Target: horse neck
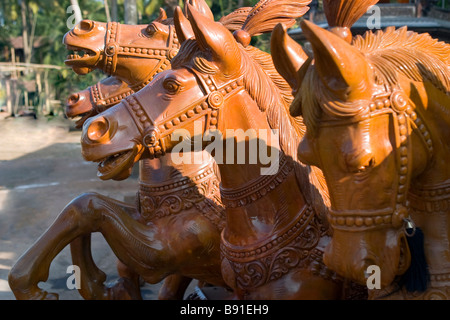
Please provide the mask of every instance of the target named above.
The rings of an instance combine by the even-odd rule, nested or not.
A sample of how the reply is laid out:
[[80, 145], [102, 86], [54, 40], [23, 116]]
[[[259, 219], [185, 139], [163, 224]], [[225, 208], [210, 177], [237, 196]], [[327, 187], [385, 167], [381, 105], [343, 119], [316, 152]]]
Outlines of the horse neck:
[[160, 186], [172, 184], [178, 182], [187, 178], [193, 180], [200, 174], [204, 173], [208, 168], [212, 168], [214, 164], [213, 158], [205, 151], [200, 151], [201, 156], [196, 156], [202, 159], [201, 163], [186, 164], [172, 161], [171, 155], [169, 154], [160, 158], [152, 159], [144, 159], [139, 162], [139, 174], [140, 184], [144, 186]]
[[[293, 222], [297, 221], [302, 212], [306, 209], [306, 203], [297, 183], [292, 159], [279, 150], [278, 143], [274, 144], [272, 139], [268, 139], [260, 133], [271, 131], [265, 115], [253, 100], [241, 93], [231, 98], [227, 107], [223, 109], [222, 123], [219, 127], [227, 139], [234, 138], [227, 136], [234, 130], [240, 129], [244, 131], [252, 130], [258, 138], [258, 155], [256, 164], [240, 164], [235, 162], [243, 159], [242, 155], [238, 154], [238, 143], [233, 143], [234, 162], [227, 161], [230, 144], [224, 148], [222, 161], [217, 159], [221, 177], [221, 197], [226, 209], [227, 223], [224, 233], [224, 239], [234, 245], [248, 245], [276, 234], [278, 230], [285, 228]], [[267, 166], [260, 163], [260, 145], [278, 151], [275, 157], [271, 156], [271, 170], [262, 175]], [[247, 143], [246, 156], [250, 153]]]
[[[417, 113], [430, 136], [432, 141], [433, 151], [427, 154], [428, 159], [419, 175], [415, 177], [411, 185], [409, 198], [411, 215], [416, 224], [423, 230], [425, 242], [425, 253], [430, 270], [432, 283], [436, 280], [436, 275], [445, 280], [450, 287], [450, 258], [448, 254], [450, 250], [450, 167], [447, 160], [450, 156], [450, 142], [448, 138], [450, 134], [450, 97], [429, 84], [424, 85], [415, 87], [419, 92], [421, 97], [428, 97], [421, 101], [415, 100]], [[419, 152], [412, 150], [416, 157]], [[442, 273], [447, 276], [442, 278]]]
[[422, 86], [424, 93], [419, 96], [426, 97], [425, 100], [419, 101], [416, 105], [417, 112], [422, 119], [423, 124], [432, 141], [433, 150], [425, 169], [417, 179], [418, 183], [423, 185], [442, 184], [450, 179], [450, 168], [447, 161], [440, 161], [440, 159], [450, 159], [450, 140], [447, 138], [450, 137], [450, 96], [445, 94], [430, 84], [426, 83]]
[[207, 152], [201, 152], [204, 154], [199, 155], [204, 161], [198, 164], [180, 164], [172, 161], [170, 154], [158, 159], [144, 159], [140, 161], [140, 176], [138, 198], [139, 212], [144, 222], [148, 222], [169, 215], [194, 212], [203, 214], [208, 220], [220, 230], [223, 230], [223, 211], [221, 208], [221, 204], [219, 192], [219, 179], [213, 158]]

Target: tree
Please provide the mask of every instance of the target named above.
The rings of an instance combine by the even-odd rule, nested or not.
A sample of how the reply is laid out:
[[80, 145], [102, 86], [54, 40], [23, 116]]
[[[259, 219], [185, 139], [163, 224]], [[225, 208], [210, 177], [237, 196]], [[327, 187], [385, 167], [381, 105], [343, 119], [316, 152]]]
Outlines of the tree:
[[124, 8], [125, 14], [124, 21], [125, 19], [125, 24], [132, 24], [134, 25], [138, 23], [137, 6], [137, 4], [136, 0], [125, 0], [124, 3]]
[[31, 43], [29, 43], [28, 34], [28, 23], [27, 16], [28, 10], [26, 2], [26, 0], [19, 0], [21, 9], [22, 32], [23, 42], [24, 54], [25, 62], [27, 63], [31, 62], [31, 49], [34, 45]]
[[117, 0], [111, 0], [111, 17], [112, 21], [118, 21], [118, 5]]

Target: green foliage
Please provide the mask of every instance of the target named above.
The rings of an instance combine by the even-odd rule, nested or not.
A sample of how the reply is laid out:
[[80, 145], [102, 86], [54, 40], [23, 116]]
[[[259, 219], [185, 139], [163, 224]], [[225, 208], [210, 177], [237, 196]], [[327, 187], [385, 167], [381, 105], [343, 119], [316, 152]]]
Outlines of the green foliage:
[[[66, 22], [73, 13], [66, 9], [71, 5], [70, 0], [59, 1], [53, 0], [27, 0], [27, 17], [28, 31], [31, 36], [34, 23], [34, 32], [35, 38], [44, 37], [44, 46], [33, 49], [31, 62], [38, 64], [47, 64], [63, 66], [67, 51], [62, 42], [62, 38], [69, 29]], [[71, 92], [77, 91], [85, 88], [100, 80], [103, 76], [99, 72], [95, 72], [84, 77], [78, 76], [68, 68], [61, 70], [49, 70], [49, 76], [50, 86], [54, 88], [56, 93], [56, 99], [64, 101]], [[0, 48], [7, 46], [9, 48], [9, 38], [21, 36], [22, 31], [21, 9], [18, 0], [2, 0], [0, 3]], [[83, 18], [103, 21], [107, 20], [102, 1], [82, 0], [78, 0], [79, 4], [82, 10]], [[5, 57], [0, 56], [0, 61], [5, 61]]]
[[439, 0], [436, 5], [441, 8], [450, 9], [450, 0]]

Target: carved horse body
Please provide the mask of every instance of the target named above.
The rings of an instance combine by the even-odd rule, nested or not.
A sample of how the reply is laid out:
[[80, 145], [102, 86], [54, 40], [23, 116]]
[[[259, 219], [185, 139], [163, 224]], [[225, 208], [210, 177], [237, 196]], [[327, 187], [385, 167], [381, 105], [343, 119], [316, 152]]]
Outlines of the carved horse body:
[[[297, 64], [299, 80], [298, 96], [291, 108], [292, 115], [303, 115], [308, 130], [299, 147], [299, 158], [322, 169], [330, 192], [331, 206], [328, 219], [335, 231], [324, 256], [325, 264], [340, 274], [361, 283], [366, 281], [365, 272], [370, 264], [380, 266], [382, 290], [372, 290], [371, 298], [404, 299], [450, 299], [449, 223], [450, 207], [450, 167], [447, 160], [450, 156], [450, 46], [431, 38], [428, 34], [420, 34], [402, 29], [389, 28], [384, 31], [368, 32], [363, 36], [356, 36], [351, 43], [332, 33], [306, 21], [301, 26], [314, 50], [314, 66]], [[401, 285], [399, 276], [405, 273], [414, 257], [406, 240], [414, 229], [414, 224], [424, 232], [424, 251], [429, 270], [428, 288], [422, 287], [423, 292], [409, 292]], [[287, 51], [294, 52], [291, 46]]]
[[[81, 215], [92, 211], [90, 205], [118, 216], [127, 215], [138, 223], [148, 225], [147, 236], [153, 232], [152, 240], [146, 246], [155, 246], [159, 255], [177, 257], [163, 263], [164, 258], [155, 257], [153, 266], [140, 276], [154, 284], [170, 274], [192, 275], [211, 284], [225, 286], [220, 273], [219, 248], [220, 232], [223, 227], [223, 212], [218, 188], [219, 180], [212, 157], [199, 165], [181, 166], [173, 164], [167, 156], [159, 159], [140, 161], [140, 186], [136, 207], [96, 194], [85, 194], [73, 200], [59, 216], [66, 216], [76, 212]], [[170, 60], [176, 53], [179, 45], [171, 19], [164, 19], [165, 15], [163, 11], [159, 18], [149, 25], [131, 26], [114, 23], [107, 24], [88, 20], [84, 20], [65, 36], [64, 41], [69, 50], [84, 51], [84, 55], [75, 54], [69, 55], [66, 61], [77, 73], [84, 74], [98, 67], [112, 76], [86, 90], [69, 97], [68, 116], [83, 116], [76, 125], [81, 126], [87, 118], [113, 105], [151, 81], [155, 74], [170, 67]], [[125, 269], [119, 263], [119, 274], [133, 280], [120, 279], [116, 286], [109, 288], [102, 286], [106, 277], [96, 266], [90, 254], [90, 233], [81, 227], [77, 231], [82, 237], [76, 239], [71, 236], [61, 241], [60, 234], [51, 229], [19, 260], [10, 275], [10, 284], [17, 298], [52, 298], [38, 288], [37, 283], [47, 278], [47, 266], [64, 246], [70, 242], [73, 262], [82, 268], [82, 288], [80, 292], [83, 297], [91, 299], [112, 298], [140, 298], [135, 273]], [[161, 289], [160, 298], [182, 298], [190, 279], [170, 276]], [[119, 177], [117, 172], [109, 173], [103, 179], [122, 179], [128, 176], [130, 171]], [[32, 254], [41, 251], [47, 255], [39, 257], [40, 267], [29, 261], [37, 258]], [[168, 241], [163, 239], [171, 235], [171, 227], [181, 233]], [[117, 225], [113, 232], [131, 233], [130, 229], [121, 229]], [[196, 233], [201, 233], [201, 243], [194, 239]], [[44, 249], [55, 246], [55, 242], [60, 243], [55, 251]], [[241, 20], [244, 9], [233, 17]], [[175, 249], [166, 248], [177, 243], [182, 240], [183, 245], [175, 245]], [[108, 166], [103, 166], [103, 173], [107, 172]], [[182, 257], [188, 251], [187, 261]], [[31, 291], [22, 289], [31, 286]], [[228, 22], [236, 22], [231, 17]], [[191, 257], [195, 257], [195, 261], [190, 261]]]
[[[76, 199], [66, 207], [52, 226], [18, 262], [10, 273], [10, 284], [17, 298], [49, 298], [54, 296], [39, 289], [37, 283], [47, 278], [49, 264], [57, 253], [67, 244], [71, 243], [73, 261], [82, 267], [88, 277], [82, 279], [82, 295], [91, 298], [112, 298], [116, 293], [103, 286], [105, 276], [95, 265], [90, 254], [89, 233], [98, 231], [102, 232], [121, 261], [149, 282], [153, 283], [159, 281], [169, 274], [176, 273], [194, 277], [215, 285], [225, 285], [220, 273], [219, 251], [217, 247], [220, 231], [223, 227], [223, 214], [218, 193], [218, 181], [211, 156], [203, 157], [206, 161], [200, 165], [190, 166], [191, 170], [175, 165], [148, 159], [140, 162], [140, 171], [141, 181], [137, 208], [96, 194], [85, 194]], [[112, 24], [112, 29], [107, 34], [108, 44], [103, 57], [94, 50], [72, 43], [68, 47], [77, 50], [83, 47], [87, 54], [81, 58], [76, 55], [69, 57], [68, 62], [77, 73], [84, 74], [97, 66], [131, 84], [136, 84], [136, 77], [131, 81], [123, 76], [123, 70], [117, 53], [150, 54], [150, 50], [131, 46], [123, 48], [117, 45], [117, 25]], [[119, 157], [111, 157], [99, 165], [99, 174], [102, 178], [124, 179], [130, 174], [129, 161], [121, 162]], [[91, 21], [83, 21], [73, 33], [94, 43], [97, 36], [89, 37], [93, 30], [104, 31], [110, 27]], [[173, 33], [167, 32], [165, 24], [157, 21], [152, 24], [153, 34], [159, 31], [176, 38]], [[171, 56], [170, 50], [160, 48], [158, 53]], [[161, 71], [161, 67], [169, 64], [159, 62], [153, 70]], [[129, 253], [136, 249], [139, 257], [136, 261]], [[136, 297], [135, 288], [126, 290], [131, 297]], [[100, 217], [109, 223], [104, 224], [96, 219]], [[71, 221], [77, 221], [78, 225], [75, 229]], [[135, 29], [142, 33], [142, 26]], [[120, 90], [126, 90], [119, 82]], [[131, 286], [125, 282], [124, 287]], [[182, 281], [175, 278], [174, 282]], [[148, 33], [149, 27], [144, 30]]]
[[[78, 56], [70, 56], [66, 63], [79, 73], [79, 69], [89, 69], [98, 68], [113, 75], [82, 91], [71, 95], [67, 101], [66, 114], [73, 118], [81, 115], [81, 119], [77, 121], [76, 126], [81, 127], [86, 119], [103, 111], [118, 103], [124, 98], [145, 86], [155, 74], [167, 68], [179, 45], [172, 21], [167, 19], [164, 10], [160, 9], [160, 17], [147, 26], [130, 26], [118, 24], [107, 25], [91, 21], [85, 21], [65, 36], [64, 42], [68, 48], [76, 51], [105, 52], [105, 57], [88, 61]], [[187, 200], [188, 193], [183, 199], [178, 194], [180, 188], [171, 188], [162, 193], [157, 190], [175, 185], [185, 176], [190, 178], [191, 182], [197, 183], [197, 189], [204, 191], [203, 196], [212, 198], [207, 207], [212, 206], [217, 215], [214, 222], [220, 233], [222, 226], [222, 208], [217, 186], [219, 182], [212, 160], [205, 154], [207, 166], [194, 164], [179, 166], [170, 161], [170, 158], [150, 159], [140, 162], [140, 190], [138, 194], [138, 213], [146, 216], [140, 220], [156, 220], [166, 211], [193, 211], [198, 210], [200, 214], [210, 214], [205, 207], [192, 206], [191, 202], [202, 200], [195, 197]], [[158, 297], [164, 299], [181, 298], [189, 280], [172, 276], [165, 281]], [[219, 21], [231, 31], [240, 29], [252, 7], [242, 7], [223, 17]], [[108, 58], [108, 39], [105, 35], [116, 33], [116, 39], [122, 39], [117, 48], [114, 68], [105, 68], [105, 62]], [[212, 14], [204, 1], [190, 1], [203, 13], [212, 18]], [[119, 275], [135, 279], [135, 275], [119, 263]], [[156, 37], [156, 44], [164, 44], [164, 38], [166, 47], [157, 48], [153, 41]], [[188, 204], [174, 205], [174, 201], [188, 201]], [[134, 49], [123, 45], [129, 42]], [[105, 39], [103, 49], [99, 44]], [[71, 245], [72, 251], [76, 251], [75, 245]], [[209, 179], [198, 179], [206, 175]], [[90, 261], [90, 256], [83, 259]], [[84, 41], [89, 36], [89, 42]], [[153, 215], [150, 211], [157, 211]], [[147, 39], [144, 43], [141, 38]]]
[[[125, 164], [124, 170], [140, 159], [161, 157], [177, 145], [173, 138], [178, 129], [185, 129], [193, 136], [196, 127], [202, 127], [201, 136], [217, 128], [222, 132], [232, 129], [281, 129], [279, 167], [268, 175], [261, 176], [262, 163], [251, 165], [218, 163], [221, 176], [221, 196], [226, 208], [226, 226], [222, 234], [221, 247], [221, 268], [226, 282], [241, 299], [334, 299], [342, 297], [343, 281], [322, 264], [322, 252], [329, 240], [328, 226], [322, 221], [318, 203], [323, 201], [316, 187], [309, 182], [308, 169], [295, 161], [297, 142], [301, 136], [302, 125], [288, 115], [287, 108], [291, 100], [290, 89], [273, 68], [270, 56], [252, 47], [244, 47], [245, 39], [235, 34], [239, 44], [224, 27], [198, 12], [188, 5], [188, 13], [192, 29], [178, 8], [175, 14], [177, 32], [182, 42], [180, 54], [172, 61], [172, 69], [160, 74], [144, 89], [125, 99], [117, 105], [86, 121], [82, 136], [82, 152], [86, 160], [103, 162], [112, 157]], [[257, 134], [256, 139], [266, 148], [275, 152], [277, 145]], [[128, 252], [131, 265], [143, 259], [137, 251]], [[238, 140], [233, 136], [225, 136], [225, 141], [247, 145], [248, 140]], [[319, 181], [318, 171], [311, 175]], [[222, 158], [227, 158], [226, 148]]]

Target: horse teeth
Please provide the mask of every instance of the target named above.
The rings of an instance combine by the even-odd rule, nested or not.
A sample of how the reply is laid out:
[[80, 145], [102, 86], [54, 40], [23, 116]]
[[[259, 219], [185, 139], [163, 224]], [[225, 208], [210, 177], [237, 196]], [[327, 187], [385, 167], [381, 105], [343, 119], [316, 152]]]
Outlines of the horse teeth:
[[95, 52], [91, 50], [87, 49], [84, 49], [73, 47], [68, 46], [67, 49], [72, 51], [74, 52], [66, 57], [69, 59], [79, 59], [86, 58], [91, 56], [95, 56]]
[[70, 54], [66, 57], [69, 59], [78, 59], [83, 58], [89, 55], [86, 53], [85, 53], [82, 55], [81, 55], [78, 53], [73, 53], [75, 54]]

